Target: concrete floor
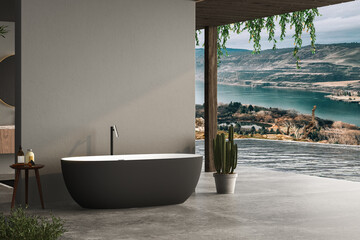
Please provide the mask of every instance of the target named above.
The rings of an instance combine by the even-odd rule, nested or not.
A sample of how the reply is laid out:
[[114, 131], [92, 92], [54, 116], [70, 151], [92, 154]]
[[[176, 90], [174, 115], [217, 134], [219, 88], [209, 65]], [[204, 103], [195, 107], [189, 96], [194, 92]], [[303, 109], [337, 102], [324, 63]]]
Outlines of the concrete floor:
[[[168, 206], [131, 209], [101, 210], [93, 210], [83, 209], [75, 205], [63, 207], [56, 207], [51, 210], [31, 210], [34, 214], [47, 215], [51, 212], [56, 216], [62, 217], [66, 222], [67, 232], [62, 239], [108, 239], [112, 240], [117, 239], [252, 239], [280, 240], [299, 239], [333, 240], [360, 239], [360, 183], [302, 175], [256, 168], [240, 167], [238, 171], [239, 176], [235, 195], [216, 195], [212, 174], [202, 173], [196, 192], [184, 204]], [[10, 206], [11, 190], [0, 187], [0, 210], [7, 212]]]
[[14, 180], [15, 172], [12, 168], [9, 167], [10, 165], [14, 163], [14, 154], [0, 154], [0, 181], [3, 180]]

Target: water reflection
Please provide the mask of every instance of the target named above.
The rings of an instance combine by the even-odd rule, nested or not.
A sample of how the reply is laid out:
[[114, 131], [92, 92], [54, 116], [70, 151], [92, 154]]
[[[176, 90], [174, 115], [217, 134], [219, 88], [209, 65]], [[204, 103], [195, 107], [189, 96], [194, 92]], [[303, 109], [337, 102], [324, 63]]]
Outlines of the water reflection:
[[[239, 147], [238, 160], [239, 166], [243, 165], [268, 168], [284, 171], [290, 171], [308, 175], [348, 180], [360, 182], [360, 146], [334, 145], [326, 144], [306, 143], [278, 141], [249, 139], [243, 139], [239, 140], [235, 140]], [[204, 141], [196, 141], [196, 153], [204, 156]]]

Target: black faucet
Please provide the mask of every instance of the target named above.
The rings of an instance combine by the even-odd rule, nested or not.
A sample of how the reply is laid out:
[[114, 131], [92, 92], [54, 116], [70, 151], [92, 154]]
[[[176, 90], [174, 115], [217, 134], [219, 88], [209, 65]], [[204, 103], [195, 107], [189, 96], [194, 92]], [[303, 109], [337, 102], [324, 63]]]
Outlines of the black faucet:
[[117, 139], [119, 137], [116, 125], [114, 125], [110, 127], [110, 139], [111, 143], [110, 150], [110, 154], [113, 155], [113, 134], [115, 131], [115, 135]]

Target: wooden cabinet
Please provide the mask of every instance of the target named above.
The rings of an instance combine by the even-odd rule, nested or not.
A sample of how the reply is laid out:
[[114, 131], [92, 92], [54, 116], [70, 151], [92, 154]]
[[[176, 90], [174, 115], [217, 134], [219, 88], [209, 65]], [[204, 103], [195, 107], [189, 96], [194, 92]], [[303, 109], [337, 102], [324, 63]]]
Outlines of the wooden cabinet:
[[14, 153], [15, 149], [15, 127], [13, 126], [0, 126], [0, 154], [10, 154]]

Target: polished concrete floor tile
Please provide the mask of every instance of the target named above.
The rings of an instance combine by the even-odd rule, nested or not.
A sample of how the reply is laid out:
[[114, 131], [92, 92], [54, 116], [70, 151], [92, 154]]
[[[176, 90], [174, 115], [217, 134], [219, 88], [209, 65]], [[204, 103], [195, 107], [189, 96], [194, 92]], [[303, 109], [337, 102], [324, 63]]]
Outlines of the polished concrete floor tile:
[[[83, 209], [75, 204], [55, 206], [50, 210], [39, 210], [33, 209], [29, 212], [47, 216], [50, 212], [66, 221], [67, 232], [63, 239], [164, 239], [224, 239], [279, 240], [300, 239], [333, 240], [360, 239], [360, 183], [341, 180], [330, 179], [249, 167], [242, 167], [238, 171], [239, 175], [236, 188], [236, 193], [232, 195], [219, 195], [215, 193], [214, 180], [211, 173], [203, 173], [201, 177], [195, 193], [183, 204], [177, 205], [142, 208], [106, 210], [95, 210]], [[8, 211], [10, 203], [5, 201], [10, 191], [0, 187], [0, 210]]]

